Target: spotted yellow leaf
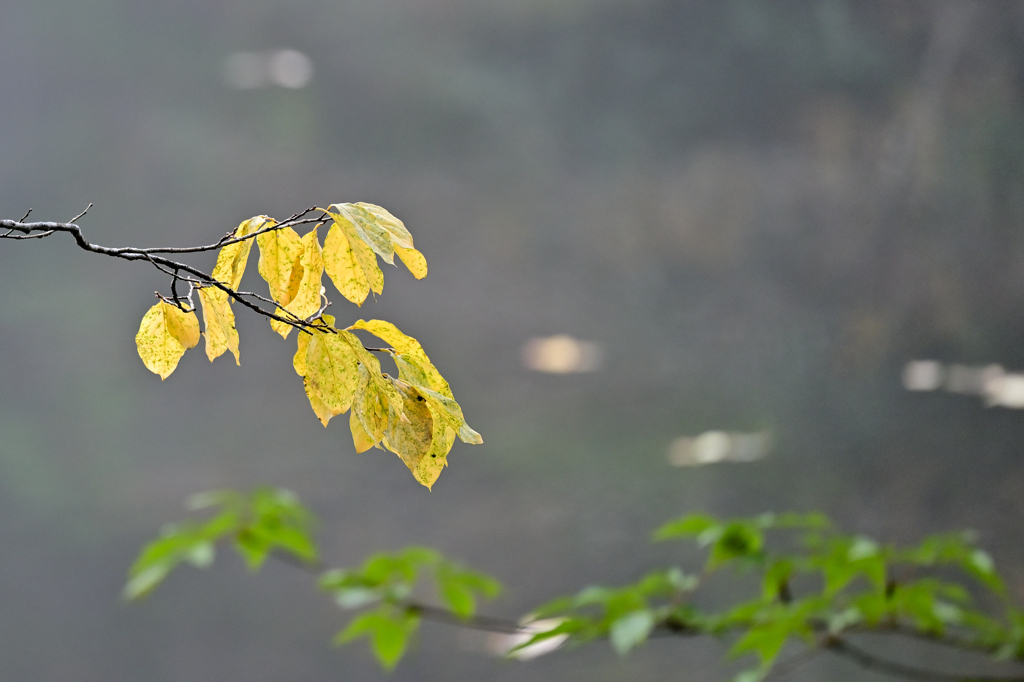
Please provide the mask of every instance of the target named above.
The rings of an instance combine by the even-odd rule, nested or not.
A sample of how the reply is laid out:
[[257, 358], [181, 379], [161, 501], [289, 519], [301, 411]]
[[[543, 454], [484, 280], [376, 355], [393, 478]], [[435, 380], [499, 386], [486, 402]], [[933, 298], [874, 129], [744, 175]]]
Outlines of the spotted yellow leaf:
[[[232, 289], [237, 290], [240, 284], [252, 245], [252, 238], [227, 245], [221, 249], [214, 269], [212, 273], [213, 278], [221, 282]], [[235, 238], [244, 237], [260, 230], [262, 227], [275, 224], [273, 220], [266, 216], [261, 215], [249, 219], [241, 223], [231, 235]]]
[[239, 348], [239, 339], [235, 324], [234, 316], [228, 296], [225, 292], [213, 286], [202, 288], [198, 290], [205, 326], [206, 345], [205, 347], [207, 356], [211, 362], [229, 349], [236, 360], [236, 365], [240, 365]]
[[365, 330], [389, 344], [397, 354], [407, 356], [414, 361], [424, 372], [427, 383], [421, 384], [451, 399], [452, 393], [447, 382], [432, 364], [418, 340], [403, 333], [392, 323], [382, 320], [358, 320], [349, 328]]
[[397, 384], [397, 388], [402, 399], [400, 404], [389, 404], [389, 415], [388, 426], [384, 432], [384, 442], [386, 447], [396, 453], [411, 471], [415, 473], [420, 462], [430, 451], [433, 438], [433, 418], [424, 398], [409, 384]]
[[413, 248], [404, 248], [396, 244], [395, 248], [395, 252], [413, 275], [417, 279], [422, 279], [427, 275], [428, 271], [427, 261], [421, 252]]
[[416, 279], [421, 279], [427, 275], [427, 262], [422, 253], [415, 249], [412, 236], [403, 223], [389, 212], [381, 207], [373, 204], [359, 202], [354, 205], [361, 207], [373, 215], [382, 227], [389, 232], [394, 246], [394, 251], [410, 271]]
[[[357, 227], [356, 223], [349, 210], [340, 204], [334, 204], [327, 211], [334, 221], [331, 230], [336, 228], [343, 234], [348, 245], [351, 249], [351, 257], [357, 267], [365, 278], [370, 289], [379, 295], [383, 288], [383, 274], [376, 261], [376, 257], [373, 250], [366, 240], [364, 232]], [[345, 290], [332, 275], [332, 279], [346, 297]], [[347, 273], [343, 270], [338, 270], [343, 282]], [[357, 301], [349, 298], [360, 305], [362, 300]], [[340, 246], [342, 240], [336, 240]], [[342, 260], [341, 265], [347, 264]]]
[[306, 332], [299, 332], [297, 340], [297, 349], [293, 359], [293, 367], [299, 376], [305, 376], [306, 372], [306, 355], [309, 342], [312, 338], [312, 333]]
[[360, 423], [355, 410], [350, 410], [350, 429], [352, 434], [354, 446], [357, 453], [361, 453], [373, 448], [376, 444], [365, 431]]
[[331, 413], [326, 417], [318, 412], [321, 422], [326, 426], [331, 416], [345, 412], [350, 408], [360, 377], [358, 369], [358, 363], [350, 345], [338, 333], [322, 332], [314, 332], [307, 344], [305, 364], [305, 387], [312, 404], [315, 396]]
[[[317, 238], [317, 230], [315, 228], [300, 239], [300, 253], [297, 267], [301, 269], [301, 278], [292, 298], [283, 308], [294, 317], [300, 319], [307, 319], [320, 309], [322, 289], [321, 281], [324, 268], [321, 247]], [[273, 320], [270, 325], [285, 339], [293, 328], [289, 325]]]
[[271, 297], [281, 305], [287, 305], [295, 297], [302, 279], [302, 271], [299, 261], [302, 252], [302, 248], [299, 236], [291, 226], [259, 234], [256, 239], [260, 254], [258, 265], [258, 271], [268, 285]]
[[200, 337], [200, 329], [197, 317], [193, 310], [186, 311], [165, 303], [170, 308], [164, 312], [168, 331], [186, 350], [194, 347], [198, 344]]
[[325, 270], [340, 293], [348, 300], [359, 306], [364, 302], [370, 291], [369, 282], [343, 227], [336, 223], [329, 228], [324, 244], [323, 258]]
[[359, 381], [353, 396], [351, 408], [367, 440], [376, 446], [382, 440], [387, 424], [388, 409], [386, 401], [382, 399], [377, 383], [372, 377], [372, 372], [361, 362], [358, 369], [359, 375]]
[[[193, 346], [194, 330], [199, 328], [194, 312], [185, 312], [161, 300], [147, 311], [143, 318], [136, 338], [137, 350], [147, 369], [159, 375], [163, 381], [173, 372], [186, 349]], [[195, 337], [196, 344], [199, 338]]]
[[330, 209], [347, 217], [355, 227], [357, 235], [378, 255], [386, 262], [393, 265], [394, 249], [391, 233], [382, 226], [376, 216], [357, 204], [332, 204]]
[[385, 209], [377, 205], [363, 202], [357, 202], [353, 205], [360, 208], [373, 215], [379, 225], [389, 233], [392, 241], [395, 246], [409, 249], [413, 249], [413, 239], [411, 234], [402, 222]]

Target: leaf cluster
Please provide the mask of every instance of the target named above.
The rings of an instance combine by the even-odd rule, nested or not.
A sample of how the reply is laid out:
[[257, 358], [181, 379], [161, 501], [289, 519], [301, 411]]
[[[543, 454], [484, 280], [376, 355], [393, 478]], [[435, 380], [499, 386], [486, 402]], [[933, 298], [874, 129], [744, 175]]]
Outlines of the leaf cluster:
[[351, 621], [335, 638], [335, 643], [340, 644], [364, 637], [368, 638], [374, 655], [385, 669], [392, 669], [405, 653], [427, 607], [411, 600], [425, 582], [432, 582], [439, 600], [456, 619], [466, 622], [475, 615], [478, 598], [494, 598], [501, 590], [501, 585], [493, 578], [468, 569], [444, 557], [437, 551], [421, 547], [409, 547], [393, 553], [372, 554], [359, 568], [330, 570], [321, 575], [319, 582], [322, 589], [331, 594], [338, 605], [346, 609], [370, 607]]
[[231, 490], [208, 492], [193, 496], [187, 504], [191, 510], [212, 510], [214, 515], [202, 522], [188, 521], [165, 525], [158, 538], [145, 546], [129, 570], [127, 582], [122, 592], [124, 599], [135, 599], [147, 595], [168, 576], [172, 569], [186, 563], [203, 569], [214, 562], [217, 543], [229, 542], [251, 570], [256, 570], [275, 552], [307, 565], [315, 565], [318, 559], [316, 546], [312, 537], [313, 516], [289, 490], [265, 488], [246, 495]]
[[[132, 599], [148, 593], [178, 564], [208, 566], [218, 541], [228, 541], [254, 571], [270, 556], [307, 569], [340, 608], [362, 610], [334, 639], [339, 645], [364, 637], [383, 668], [391, 669], [401, 660], [423, 619], [517, 635], [517, 644], [506, 653], [526, 659], [528, 653], [607, 638], [614, 650], [623, 655], [655, 636], [712, 637], [729, 641], [731, 657], [753, 657], [753, 663], [736, 677], [737, 682], [759, 681], [775, 669], [784, 650], [803, 647], [799, 657], [826, 651], [851, 657], [861, 665], [913, 679], [952, 679], [947, 673], [911, 668], [857, 648], [848, 635], [869, 632], [921, 638], [953, 648], [1024, 662], [1024, 611], [1014, 605], [992, 559], [967, 532], [933, 535], [908, 548], [882, 543], [865, 536], [841, 533], [821, 514], [764, 514], [750, 518], [720, 519], [704, 514], [688, 515], [662, 525], [652, 534], [655, 541], [691, 540], [707, 554], [703, 567], [693, 572], [674, 567], [651, 571], [632, 583], [617, 587], [593, 586], [545, 604], [518, 621], [489, 618], [476, 613], [479, 599], [496, 597], [502, 586], [492, 577], [470, 570], [433, 549], [415, 547], [373, 554], [356, 568], [326, 569], [320, 564], [311, 532], [313, 516], [286, 490], [259, 490], [248, 496], [228, 491], [195, 496], [190, 506], [212, 514], [205, 522], [188, 522], [166, 527], [160, 538], [145, 547], [130, 571], [124, 595]], [[700, 598], [711, 580], [736, 580], [732, 601], [712, 610]]]
[[[953, 647], [987, 653], [997, 659], [1024, 659], [1024, 612], [1014, 606], [989, 554], [976, 546], [970, 533], [934, 535], [914, 546], [902, 548], [863, 536], [839, 533], [821, 514], [771, 514], [728, 520], [696, 513], [668, 522], [654, 532], [655, 541], [690, 539], [708, 553], [701, 575], [687, 574], [676, 568], [651, 573], [635, 583], [618, 588], [592, 587], [542, 607], [537, 614], [557, 620], [558, 625], [536, 635], [522, 647], [565, 633], [575, 642], [607, 637], [618, 652], [623, 654], [655, 634], [723, 637], [731, 640], [730, 656], [754, 655], [757, 664], [735, 678], [742, 682], [760, 680], [770, 672], [787, 645], [798, 644], [811, 651], [826, 650], [849, 655], [856, 650], [844, 639], [849, 633], [880, 632], [920, 637]], [[755, 579], [760, 591], [715, 612], [697, 606], [692, 596], [711, 576], [727, 569]], [[879, 658], [876, 666], [900, 675], [908, 672]], [[875, 660], [870, 654], [856, 652], [862, 665]]]
[[[211, 362], [229, 350], [239, 365], [239, 340], [231, 303], [246, 294], [275, 304], [275, 312], [269, 316], [272, 329], [286, 339], [295, 327], [300, 330], [293, 362], [314, 412], [324, 426], [335, 416], [351, 410], [349, 425], [357, 452], [377, 447], [395, 451], [422, 485], [431, 488], [447, 463], [447, 456], [456, 438], [475, 445], [483, 441], [479, 434], [468, 426], [448, 384], [433, 365], [418, 341], [384, 320], [361, 320], [346, 328], [337, 328], [334, 317], [324, 313], [330, 304], [322, 280], [325, 273], [345, 298], [360, 306], [371, 292], [382, 293], [383, 274], [376, 258], [393, 265], [396, 255], [418, 279], [427, 275], [427, 263], [402, 222], [382, 208], [369, 203], [333, 204], [322, 210], [323, 218], [301, 237], [291, 225], [262, 215], [242, 222], [223, 242], [209, 281], [189, 280], [189, 294], [160, 299], [144, 316], [136, 337], [138, 353], [148, 368], [165, 380], [176, 368], [182, 355], [206, 336], [205, 351]], [[269, 298], [239, 291], [254, 241], [259, 252], [258, 270], [269, 290]], [[368, 350], [354, 332], [361, 329], [382, 339], [390, 347]], [[384, 373], [374, 352], [389, 353], [398, 368], [398, 378]], [[202, 333], [191, 295], [197, 291], [205, 327]], [[322, 245], [317, 230], [329, 223]]]
[[[317, 577], [319, 586], [343, 609], [363, 609], [334, 639], [339, 644], [366, 637], [377, 660], [387, 669], [393, 668], [404, 654], [424, 615], [448, 617], [449, 622], [468, 623], [476, 613], [478, 599], [496, 597], [503, 587], [494, 578], [468, 569], [431, 548], [408, 547], [398, 551], [372, 554], [358, 568], [324, 568], [312, 535], [315, 517], [290, 491], [279, 489], [259, 489], [247, 495], [234, 491], [216, 491], [199, 494], [189, 499], [188, 508], [209, 514], [205, 521], [192, 520], [165, 526], [159, 537], [145, 546], [131, 567], [122, 595], [129, 600], [145, 597], [182, 563], [205, 569], [213, 563], [218, 543], [230, 545], [252, 571], [257, 570], [271, 557], [303, 569]], [[442, 607], [432, 607], [414, 600], [430, 584]]]

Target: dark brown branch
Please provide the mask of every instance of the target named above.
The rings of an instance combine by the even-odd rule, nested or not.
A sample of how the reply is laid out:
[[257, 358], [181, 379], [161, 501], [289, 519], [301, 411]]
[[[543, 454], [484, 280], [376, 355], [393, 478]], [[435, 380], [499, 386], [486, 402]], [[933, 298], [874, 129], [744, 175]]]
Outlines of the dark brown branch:
[[[239, 292], [216, 280], [212, 276], [185, 263], [172, 260], [160, 254], [198, 253], [217, 250], [231, 244], [253, 239], [264, 233], [291, 226], [322, 223], [324, 215], [314, 218], [304, 217], [318, 209], [311, 207], [295, 214], [283, 221], [240, 237], [233, 237], [233, 231], [214, 244], [196, 247], [164, 248], [105, 247], [88, 241], [76, 221], [85, 215], [93, 205], [89, 204], [87, 208], [68, 223], [46, 222], [24, 222], [31, 212], [31, 208], [20, 221], [0, 219], [0, 229], [7, 229], [6, 233], [0, 234], [0, 239], [22, 240], [44, 238], [56, 232], [65, 232], [71, 234], [78, 246], [87, 251], [131, 261], [145, 260], [172, 279], [172, 300], [177, 307], [180, 300], [175, 290], [177, 280], [184, 281], [195, 287], [213, 286], [225, 292], [228, 296], [261, 315], [288, 325], [308, 333], [311, 327], [317, 327], [309, 320], [303, 320], [280, 308], [284, 315], [260, 306], [245, 297], [253, 298], [278, 306], [275, 301], [250, 292]], [[188, 277], [180, 273], [192, 275]]]

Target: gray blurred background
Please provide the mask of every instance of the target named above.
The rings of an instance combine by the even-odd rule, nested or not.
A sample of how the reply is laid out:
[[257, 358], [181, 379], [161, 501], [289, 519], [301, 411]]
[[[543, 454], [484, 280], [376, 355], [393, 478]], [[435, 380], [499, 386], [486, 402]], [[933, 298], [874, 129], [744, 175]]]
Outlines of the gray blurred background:
[[[254, 577], [226, 552], [209, 571], [182, 569], [143, 604], [122, 605], [117, 595], [136, 550], [198, 490], [268, 484], [292, 488], [320, 515], [325, 560], [340, 566], [409, 543], [429, 544], [503, 579], [508, 591], [485, 611], [515, 618], [542, 601], [593, 582], [616, 583], [693, 555], [677, 546], [649, 546], [647, 531], [671, 516], [700, 509], [720, 514], [822, 509], [851, 529], [902, 542], [939, 529], [975, 528], [1024, 602], [1024, 413], [1016, 375], [1024, 360], [1024, 3], [906, 0], [392, 0], [181, 0], [4, 0], [0, 7], [0, 217], [66, 220], [94, 202], [82, 224], [89, 239], [107, 246], [181, 246], [210, 243], [251, 215], [283, 218], [310, 205], [349, 201], [378, 202], [407, 222], [432, 271], [418, 283], [403, 269], [387, 270], [384, 295], [358, 309], [334, 294], [338, 320], [382, 316], [422, 341], [486, 443], [455, 448], [433, 493], [421, 487], [390, 452], [354, 453], [345, 422], [321, 428], [290, 365], [295, 340], [281, 341], [262, 319], [238, 311], [242, 366], [192, 350], [165, 383], [144, 369], [133, 344], [140, 318], [169, 282], [151, 268], [80, 251], [66, 235], [0, 246], [0, 680], [376, 680], [384, 677], [363, 645], [332, 650], [329, 639], [348, 620], [295, 569], [273, 565]], [[721, 645], [660, 639], [622, 661], [601, 644], [521, 664], [490, 659], [477, 638], [429, 623], [392, 680], [713, 680], [727, 677]], [[846, 663], [819, 662], [792, 679], [867, 679]], [[569, 350], [569, 361], [534, 357], [551, 347]], [[245, 285], [263, 290], [252, 266]]]

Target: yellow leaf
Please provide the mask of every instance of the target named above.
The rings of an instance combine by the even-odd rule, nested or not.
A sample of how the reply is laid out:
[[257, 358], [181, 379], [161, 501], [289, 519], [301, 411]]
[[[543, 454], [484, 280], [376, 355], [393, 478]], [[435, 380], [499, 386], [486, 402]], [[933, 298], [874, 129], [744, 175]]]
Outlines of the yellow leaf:
[[358, 320], [349, 329], [363, 329], [380, 338], [390, 345], [398, 354], [406, 356], [417, 364], [425, 374], [428, 382], [425, 386], [450, 398], [452, 394], [450, 387], [431, 362], [419, 342], [414, 338], [406, 335], [391, 323], [383, 320]]
[[355, 204], [348, 203], [344, 204], [334, 204], [330, 208], [347, 217], [355, 227], [358, 235], [370, 248], [386, 262], [393, 265], [394, 251], [394, 246], [390, 232], [383, 227], [375, 216], [364, 208]]
[[308, 344], [312, 337], [312, 333], [300, 332], [297, 339], [297, 349], [293, 359], [293, 367], [299, 376], [306, 376], [306, 356]]
[[[218, 256], [217, 262], [212, 273], [213, 278], [221, 282], [232, 289], [237, 290], [240, 284], [251, 248], [253, 239], [248, 239], [228, 245], [222, 248]], [[236, 238], [243, 237], [257, 231], [268, 223], [274, 224], [274, 221], [266, 216], [261, 215], [249, 219], [241, 223], [232, 234]]]
[[354, 446], [357, 453], [361, 453], [373, 448], [375, 444], [362, 427], [356, 415], [356, 411], [354, 409], [350, 411], [350, 429], [352, 433]]
[[353, 398], [351, 407], [368, 440], [376, 445], [382, 439], [387, 423], [387, 408], [381, 399], [377, 382], [372, 378], [371, 373], [361, 362], [359, 368], [359, 380]]
[[329, 421], [336, 413], [325, 403], [317, 392], [315, 388], [311, 388], [309, 377], [304, 377], [304, 387], [312, 408], [317, 417], [326, 428]]
[[369, 283], [363, 270], [356, 258], [353, 250], [343, 228], [335, 222], [329, 230], [324, 243], [323, 257], [325, 270], [336, 287], [345, 298], [359, 306], [364, 302], [370, 290]]
[[395, 252], [417, 280], [425, 277], [428, 271], [427, 262], [422, 253], [415, 249], [411, 248], [407, 249], [397, 245], [395, 245]]
[[[305, 384], [307, 394], [312, 398], [314, 393], [333, 415], [342, 413], [350, 408], [360, 377], [357, 360], [350, 345], [337, 333], [315, 332], [307, 344]], [[327, 420], [321, 415], [321, 420], [326, 425]]]
[[[297, 267], [301, 269], [301, 277], [294, 296], [284, 307], [289, 313], [300, 319], [307, 319], [319, 310], [321, 302], [323, 263], [322, 251], [317, 236], [317, 230], [315, 228], [300, 239], [300, 255]], [[273, 329], [286, 338], [293, 327], [289, 325], [272, 320], [271, 324]]]
[[439, 419], [445, 422], [455, 430], [461, 441], [471, 444], [479, 444], [483, 442], [480, 434], [467, 425], [461, 408], [456, 401], [422, 386], [416, 386], [417, 390], [427, 402], [435, 419]]
[[200, 336], [200, 330], [199, 323], [194, 311], [186, 312], [175, 306], [167, 304], [165, 315], [168, 332], [186, 349], [192, 348], [198, 344]]
[[338, 335], [350, 345], [357, 360], [368, 372], [369, 381], [373, 384], [375, 391], [384, 407], [382, 413], [386, 422], [387, 417], [387, 405], [391, 404], [400, 405], [402, 401], [401, 396], [396, 387], [381, 372], [380, 362], [373, 353], [365, 348], [359, 338], [345, 330], [339, 330]]
[[415, 473], [422, 459], [430, 451], [433, 438], [433, 418], [426, 402], [410, 384], [403, 387], [399, 384], [398, 389], [402, 399], [402, 403], [389, 405], [389, 424], [384, 433], [384, 444], [400, 457], [410, 470]]
[[437, 404], [426, 398], [425, 390], [420, 387], [413, 387], [420, 395], [426, 399], [426, 404], [431, 414], [433, 431], [430, 449], [419, 462], [413, 474], [417, 481], [430, 489], [447, 463], [447, 456], [451, 449], [456, 437], [456, 430], [450, 423], [444, 410], [438, 409]]
[[430, 490], [443, 469], [447, 464], [447, 454], [450, 450], [455, 439], [455, 431], [436, 419], [433, 424], [434, 432], [430, 450], [426, 454], [419, 462], [413, 473], [415, 479]]
[[353, 205], [358, 206], [373, 215], [381, 226], [390, 233], [393, 242], [396, 247], [401, 247], [407, 249], [413, 249], [413, 240], [412, 236], [402, 221], [397, 218], [385, 209], [377, 205], [363, 202], [358, 202]]
[[299, 236], [290, 226], [261, 234], [256, 239], [260, 254], [257, 270], [268, 284], [271, 297], [281, 305], [287, 305], [294, 297], [298, 290], [302, 277], [302, 272], [299, 263], [302, 250]]
[[343, 205], [335, 204], [330, 208], [339, 210], [327, 210], [327, 213], [334, 219], [334, 225], [342, 230], [352, 250], [353, 258], [367, 280], [371, 290], [379, 294], [383, 291], [383, 274], [378, 265], [373, 251], [362, 236], [362, 231], [357, 228], [347, 209]]
[[206, 331], [206, 354], [211, 362], [227, 350], [231, 351], [236, 361], [236, 365], [240, 365], [239, 350], [239, 339], [235, 324], [235, 320], [228, 296], [224, 291], [212, 286], [202, 288], [198, 290]]
[[186, 348], [170, 330], [168, 320], [177, 313], [182, 314], [180, 310], [161, 300], [147, 311], [143, 318], [136, 338], [137, 350], [147, 369], [159, 375], [163, 381], [173, 372]]
[[372, 215], [380, 226], [389, 233], [393, 246], [394, 253], [397, 254], [416, 279], [421, 279], [427, 275], [427, 263], [425, 257], [415, 248], [412, 236], [403, 223], [385, 209], [376, 205], [362, 202], [358, 202], [352, 206], [361, 208]]

